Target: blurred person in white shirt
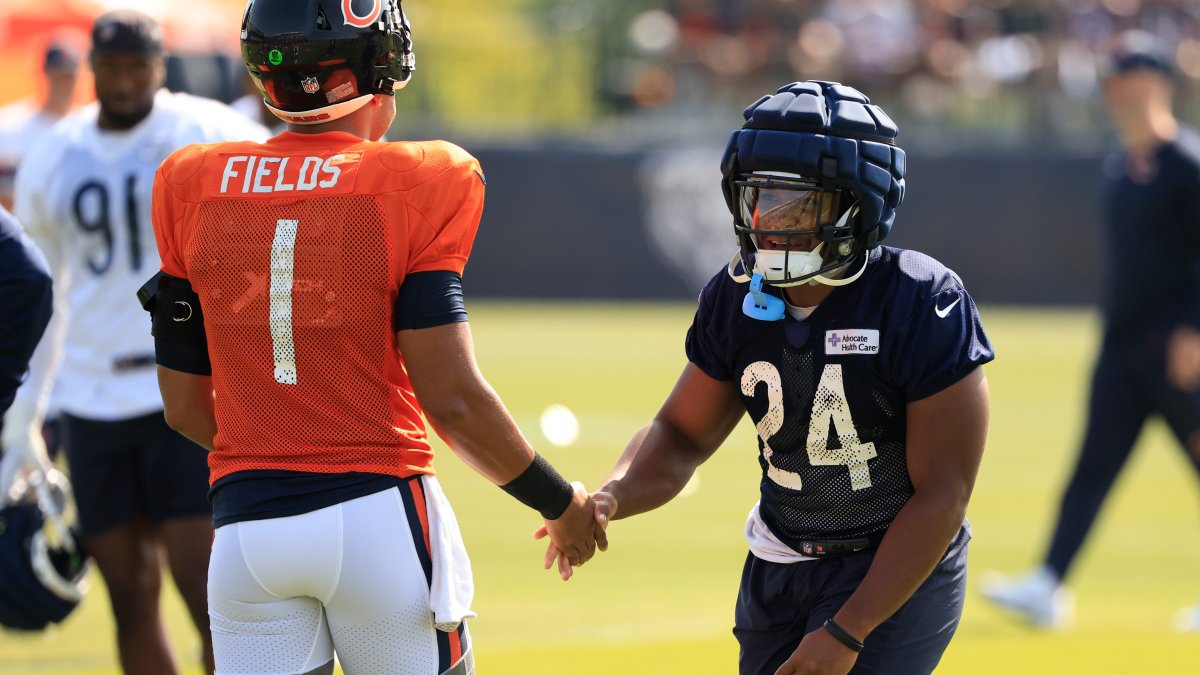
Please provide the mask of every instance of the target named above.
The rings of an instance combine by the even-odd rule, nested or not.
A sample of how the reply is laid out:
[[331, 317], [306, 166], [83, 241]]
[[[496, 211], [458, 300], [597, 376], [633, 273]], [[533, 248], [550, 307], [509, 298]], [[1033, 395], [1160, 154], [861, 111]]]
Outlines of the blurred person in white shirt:
[[151, 16], [120, 9], [97, 18], [93, 28], [90, 59], [98, 100], [60, 121], [38, 141], [19, 167], [15, 188], [16, 214], [45, 255], [54, 279], [54, 316], [31, 362], [30, 375], [7, 414], [2, 437], [6, 462], [35, 460], [41, 450], [40, 425], [51, 383], [62, 409], [64, 443], [84, 544], [105, 580], [110, 595], [122, 672], [134, 675], [176, 675], [177, 671], [158, 607], [165, 559], [202, 642], [206, 670], [214, 671], [207, 611], [206, 578], [212, 531], [206, 452], [167, 427], [156, 376], [153, 340], [136, 297], [140, 285], [161, 266], [151, 223], [151, 193], [155, 174], [163, 159], [184, 145], [230, 140], [266, 140], [267, 131], [219, 102], [164, 90], [165, 68], [161, 31]]
[[11, 211], [13, 207], [13, 183], [18, 165], [40, 137], [73, 109], [83, 51], [71, 36], [64, 35], [52, 39], [45, 48], [41, 68], [46, 84], [44, 96], [40, 102], [32, 99], [23, 99], [0, 108], [0, 205]]

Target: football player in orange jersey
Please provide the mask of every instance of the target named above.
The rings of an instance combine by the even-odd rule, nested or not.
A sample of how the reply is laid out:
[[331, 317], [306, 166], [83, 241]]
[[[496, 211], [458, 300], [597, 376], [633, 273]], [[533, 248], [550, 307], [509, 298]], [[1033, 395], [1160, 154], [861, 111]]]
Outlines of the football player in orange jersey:
[[252, 0], [242, 23], [243, 57], [267, 104], [290, 128], [266, 143], [193, 144], [165, 160], [155, 180], [154, 226], [164, 265], [140, 295], [152, 316], [161, 389], [170, 425], [208, 449], [216, 533], [209, 573], [209, 606], [218, 673], [331, 673], [335, 651], [346, 673], [473, 673], [474, 665], [466, 624], [473, 592], [470, 567], [453, 514], [436, 480], [423, 415], [463, 461], [542, 515], [555, 547], [567, 552], [562, 578], [607, 545], [588, 494], [567, 482], [530, 446], [476, 365], [460, 282], [482, 211], [484, 182], [477, 160], [449, 142], [377, 143], [395, 117], [393, 90], [405, 86], [414, 68], [410, 30], [397, 0]]

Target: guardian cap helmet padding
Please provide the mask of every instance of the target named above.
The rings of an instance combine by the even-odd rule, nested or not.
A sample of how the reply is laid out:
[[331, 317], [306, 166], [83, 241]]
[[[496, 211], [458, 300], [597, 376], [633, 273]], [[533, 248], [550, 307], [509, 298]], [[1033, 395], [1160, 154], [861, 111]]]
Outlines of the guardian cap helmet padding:
[[398, 0], [250, 0], [243, 21], [241, 36], [242, 55], [250, 74], [272, 112], [283, 121], [299, 124], [315, 124], [339, 118], [363, 106], [375, 94], [390, 94], [407, 84], [415, 67], [410, 28]]
[[[745, 276], [759, 271], [767, 283], [784, 287], [808, 281], [832, 282], [827, 276], [849, 266], [886, 237], [893, 224], [896, 208], [903, 199], [905, 183], [905, 152], [894, 144], [899, 129], [886, 113], [856, 89], [833, 82], [809, 81], [789, 84], [754, 103], [744, 111], [745, 124], [729, 138], [721, 165], [724, 195], [733, 217]], [[805, 193], [819, 193], [808, 201], [815, 211], [812, 224], [801, 229], [757, 229], [760, 200], [769, 193], [778, 194], [794, 190], [798, 202]], [[760, 238], [767, 236], [777, 241], [819, 240], [819, 249], [793, 252], [790, 246], [759, 256]], [[841, 196], [837, 211], [829, 217], [828, 204], [837, 203], [834, 194]], [[813, 259], [800, 264], [800, 257]]]

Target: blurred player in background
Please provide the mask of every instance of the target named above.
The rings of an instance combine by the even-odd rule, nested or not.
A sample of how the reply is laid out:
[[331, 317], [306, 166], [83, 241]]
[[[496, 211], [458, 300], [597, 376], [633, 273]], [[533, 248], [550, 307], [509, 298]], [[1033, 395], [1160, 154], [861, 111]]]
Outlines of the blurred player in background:
[[100, 16], [93, 25], [91, 59], [97, 102], [66, 118], [43, 137], [22, 162], [16, 181], [17, 215], [46, 256], [55, 279], [55, 315], [34, 360], [29, 379], [7, 415], [3, 439], [6, 449], [32, 459], [41, 452], [39, 427], [49, 386], [55, 381], [63, 412], [66, 451], [84, 542], [109, 587], [121, 664], [125, 673], [168, 674], [177, 672], [159, 612], [163, 554], [201, 637], [208, 670], [212, 662], [206, 607], [205, 579], [212, 534], [204, 452], [166, 426], [156, 380], [152, 339], [145, 333], [146, 318], [133, 301], [136, 291], [160, 263], [153, 239], [150, 200], [154, 174], [162, 160], [179, 147], [198, 141], [266, 138], [266, 131], [219, 103], [161, 89], [165, 71], [160, 27], [147, 15], [123, 9]]
[[42, 135], [72, 110], [79, 76], [81, 49], [71, 38], [63, 36], [51, 41], [47, 46], [43, 57], [42, 70], [46, 84], [45, 98], [39, 103], [23, 100], [0, 108], [0, 205], [11, 211], [13, 207], [13, 186], [18, 164]]
[[[42, 68], [46, 89], [45, 97], [40, 105], [24, 99], [0, 109], [0, 204], [13, 212], [13, 188], [18, 165], [40, 137], [73, 109], [82, 59], [82, 39], [70, 34], [58, 35], [48, 43], [43, 55]], [[61, 430], [58, 401], [52, 395], [46, 411], [42, 431], [50, 460], [55, 459], [61, 446]]]
[[161, 390], [169, 424], [209, 450], [216, 533], [209, 576], [209, 603], [218, 673], [332, 673], [334, 652], [349, 675], [475, 672], [467, 624], [473, 592], [470, 565], [451, 509], [434, 475], [433, 458], [422, 415], [469, 466], [542, 514], [555, 544], [567, 553], [560, 574], [589, 559], [603, 533], [594, 520], [594, 505], [581, 488], [573, 488], [529, 445], [476, 365], [460, 281], [484, 207], [484, 177], [475, 158], [447, 141], [379, 143], [396, 115], [394, 90], [406, 86], [414, 68], [411, 35], [398, 1], [252, 0], [242, 26], [242, 55], [265, 100], [289, 129], [264, 144], [228, 143], [187, 147], [166, 159], [155, 181], [155, 232], [164, 265], [142, 294], [153, 320]]
[[[52, 309], [51, 279], [45, 258], [28, 237], [13, 215], [0, 206], [0, 417], [11, 406], [18, 390], [28, 371], [30, 359], [50, 320]], [[35, 463], [41, 467], [49, 467], [49, 460], [42, 454], [31, 458], [20, 452], [6, 453], [0, 444], [0, 505], [4, 505], [9, 490], [28, 465]]]
[[741, 252], [705, 286], [685, 344], [689, 364], [652, 422], [636, 434], [595, 497], [598, 520], [627, 517], [659, 507], [679, 493], [699, 465], [715, 452], [747, 413], [759, 431], [760, 497], [745, 525], [749, 546], [735, 614], [741, 673], [930, 673], [959, 625], [964, 596], [969, 528], [964, 516], [985, 445], [989, 400], [982, 365], [994, 357], [974, 304], [955, 273], [923, 254], [879, 245], [889, 231], [904, 191], [905, 155], [895, 144], [897, 129], [885, 113], [853, 88], [831, 83], [805, 82], [790, 84], [746, 109], [746, 123], [729, 141], [722, 164], [725, 197], [733, 216]]
[[[28, 369], [29, 360], [49, 321], [52, 309], [51, 280], [45, 259], [25, 234], [16, 219], [0, 206], [0, 416], [9, 408]], [[8, 486], [12, 481], [0, 470], [0, 486]]]
[[[1064, 493], [1051, 540], [1040, 567], [1016, 579], [991, 578], [984, 584], [984, 596], [1036, 626], [1063, 628], [1072, 618], [1073, 600], [1063, 585], [1108, 493], [1128, 459], [1143, 426], [1152, 415], [1162, 415], [1189, 460], [1200, 472], [1200, 245], [1200, 133], [1178, 122], [1172, 110], [1173, 66], [1168, 52], [1148, 33], [1132, 32], [1121, 35], [1111, 55], [1103, 87], [1106, 106], [1122, 148], [1107, 163], [1103, 210], [1107, 215], [1104, 295], [1102, 301], [1104, 332], [1092, 379], [1087, 425], [1073, 471]], [[1200, 608], [1182, 611], [1179, 626], [1187, 630], [1200, 630]]]

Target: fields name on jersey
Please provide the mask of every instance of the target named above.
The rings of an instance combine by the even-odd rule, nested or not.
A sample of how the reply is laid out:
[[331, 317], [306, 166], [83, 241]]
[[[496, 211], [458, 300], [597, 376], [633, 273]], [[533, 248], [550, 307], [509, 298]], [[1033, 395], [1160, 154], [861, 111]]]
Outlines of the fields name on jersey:
[[346, 158], [343, 154], [328, 157], [308, 156], [303, 157], [295, 156], [286, 157], [246, 155], [228, 156], [222, 177], [220, 192], [225, 193], [240, 188], [240, 193], [271, 193], [295, 191], [311, 191], [321, 188], [332, 188], [336, 186], [342, 172], [338, 164]]
[[842, 354], [876, 354], [879, 350], [879, 331], [874, 329], [849, 329], [825, 331], [825, 354], [829, 355]]

